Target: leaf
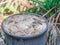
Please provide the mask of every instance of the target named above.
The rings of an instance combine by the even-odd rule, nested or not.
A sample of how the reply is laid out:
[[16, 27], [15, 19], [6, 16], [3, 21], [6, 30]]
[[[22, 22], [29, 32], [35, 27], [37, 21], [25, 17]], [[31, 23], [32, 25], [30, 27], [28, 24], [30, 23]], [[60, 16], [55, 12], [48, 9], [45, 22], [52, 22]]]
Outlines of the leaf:
[[7, 8], [11, 11], [15, 11], [16, 9], [12, 6], [11, 6]]
[[0, 13], [3, 13], [4, 9], [4, 7], [0, 6]]

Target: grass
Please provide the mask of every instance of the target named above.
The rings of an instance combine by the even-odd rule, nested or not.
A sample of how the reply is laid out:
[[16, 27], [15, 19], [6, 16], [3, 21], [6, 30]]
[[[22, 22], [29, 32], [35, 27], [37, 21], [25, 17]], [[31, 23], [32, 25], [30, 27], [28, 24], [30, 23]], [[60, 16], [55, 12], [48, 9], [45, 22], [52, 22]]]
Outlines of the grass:
[[[33, 8], [33, 11], [31, 11], [32, 13], [38, 13], [39, 14], [40, 12], [39, 11], [42, 9], [44, 13], [44, 11], [46, 12], [51, 9], [52, 7], [57, 7], [52, 11], [49, 14], [51, 17], [57, 10], [60, 10], [60, 0], [44, 0], [44, 2], [39, 2], [39, 0], [32, 0], [34, 1], [40, 5], [36, 6]], [[38, 9], [40, 9], [38, 10]], [[28, 11], [30, 11], [28, 10]], [[38, 12], [39, 12], [39, 13]]]
[[56, 7], [54, 10], [49, 13], [49, 16], [51, 16], [58, 10], [60, 10], [60, 0], [45, 0], [42, 2], [39, 0], [30, 0], [33, 2], [34, 6], [33, 8], [29, 8], [29, 9], [25, 6], [23, 7], [26, 7], [26, 10], [20, 11], [21, 4], [20, 6], [19, 3], [19, 2], [15, 0], [9, 3], [8, 4], [7, 0], [6, 0], [0, 3], [0, 13], [4, 15], [7, 14], [5, 15], [9, 14], [8, 15], [16, 13], [22, 13], [20, 12], [25, 13], [31, 13], [43, 15], [44, 14], [53, 7]]

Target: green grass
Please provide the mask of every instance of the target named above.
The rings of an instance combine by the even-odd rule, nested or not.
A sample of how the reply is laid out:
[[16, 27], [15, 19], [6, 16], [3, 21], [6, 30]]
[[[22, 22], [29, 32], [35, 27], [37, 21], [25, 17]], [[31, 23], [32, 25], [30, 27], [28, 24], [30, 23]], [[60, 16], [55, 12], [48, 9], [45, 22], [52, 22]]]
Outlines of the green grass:
[[27, 12], [40, 14], [40, 12], [38, 11], [42, 10], [43, 12], [44, 13], [45, 13], [53, 7], [57, 7], [49, 13], [49, 16], [51, 16], [58, 10], [60, 10], [60, 0], [44, 0], [44, 2], [40, 2], [39, 0], [31, 0], [35, 3], [36, 3], [40, 4], [38, 6], [34, 6], [34, 8], [32, 9], [28, 9], [25, 13]]
[[45, 8], [48, 10], [53, 7], [56, 6], [58, 9], [60, 5], [60, 0], [45, 0], [44, 4], [45, 2]]

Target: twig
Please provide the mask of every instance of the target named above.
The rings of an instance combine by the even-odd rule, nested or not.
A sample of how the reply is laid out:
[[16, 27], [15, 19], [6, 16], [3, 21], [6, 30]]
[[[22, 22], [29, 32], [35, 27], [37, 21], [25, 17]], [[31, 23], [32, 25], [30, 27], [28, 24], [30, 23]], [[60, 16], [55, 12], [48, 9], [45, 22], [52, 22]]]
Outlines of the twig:
[[46, 11], [48, 12], [44, 14], [43, 17], [45, 16], [55, 8], [57, 7], [53, 7], [48, 11]]
[[60, 34], [60, 30], [56, 25], [56, 27], [58, 31], [58, 37]]
[[[56, 18], [56, 22], [54, 23], [57, 23], [58, 19], [59, 19], [60, 13], [59, 13]], [[56, 24], [54, 25], [56, 26]]]
[[50, 22], [51, 20], [55, 15], [57, 13], [54, 14], [50, 17], [48, 18]]

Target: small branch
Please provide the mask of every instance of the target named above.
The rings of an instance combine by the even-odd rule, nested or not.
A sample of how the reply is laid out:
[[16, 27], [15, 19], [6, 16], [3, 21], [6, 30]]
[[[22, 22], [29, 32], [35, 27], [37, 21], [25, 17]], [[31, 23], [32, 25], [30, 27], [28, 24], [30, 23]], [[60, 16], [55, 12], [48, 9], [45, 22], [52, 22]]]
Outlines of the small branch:
[[[57, 23], [58, 19], [59, 19], [60, 13], [59, 13], [56, 18], [56, 22], [54, 23]], [[56, 24], [54, 25], [56, 26]]]
[[57, 7], [53, 7], [48, 11], [46, 11], [48, 12], [44, 14], [43, 17], [47, 15], [49, 13], [55, 8]]

